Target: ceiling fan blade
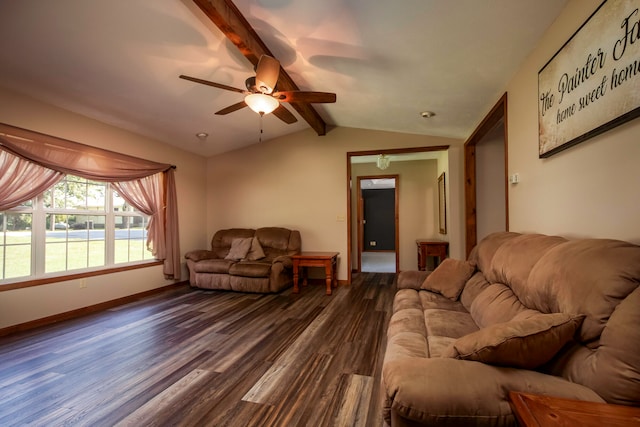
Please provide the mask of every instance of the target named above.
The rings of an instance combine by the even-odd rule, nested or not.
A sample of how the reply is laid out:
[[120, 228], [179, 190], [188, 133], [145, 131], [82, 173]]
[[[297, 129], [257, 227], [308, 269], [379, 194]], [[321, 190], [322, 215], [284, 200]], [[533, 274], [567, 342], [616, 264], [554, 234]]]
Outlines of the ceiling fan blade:
[[247, 104], [243, 101], [237, 103], [227, 107], [215, 113], [217, 115], [225, 115], [241, 109], [247, 106]]
[[227, 90], [240, 93], [247, 93], [247, 91], [245, 90], [210, 81], [197, 78], [184, 75], [178, 76], [183, 79], [202, 84], [214, 87], [221, 89]]
[[332, 103], [336, 102], [336, 93], [301, 91], [283, 91], [274, 93], [273, 96], [282, 102], [290, 102], [313, 103]]
[[256, 85], [260, 91], [267, 94], [271, 94], [275, 88], [277, 83], [280, 71], [280, 64], [278, 60], [267, 55], [262, 55], [258, 63], [256, 70]]
[[280, 105], [271, 113], [273, 114], [281, 120], [288, 124], [291, 124], [297, 122], [297, 120], [295, 116], [287, 109], [282, 105]]

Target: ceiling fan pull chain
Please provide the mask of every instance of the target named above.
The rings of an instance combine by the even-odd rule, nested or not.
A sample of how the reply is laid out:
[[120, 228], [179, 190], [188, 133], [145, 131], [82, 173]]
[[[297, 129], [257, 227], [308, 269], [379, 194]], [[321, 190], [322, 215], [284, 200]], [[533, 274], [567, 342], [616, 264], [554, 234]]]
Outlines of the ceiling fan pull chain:
[[260, 132], [259, 143], [263, 142], [262, 141], [263, 127], [263, 121], [264, 113], [262, 112], [259, 113], [260, 117]]

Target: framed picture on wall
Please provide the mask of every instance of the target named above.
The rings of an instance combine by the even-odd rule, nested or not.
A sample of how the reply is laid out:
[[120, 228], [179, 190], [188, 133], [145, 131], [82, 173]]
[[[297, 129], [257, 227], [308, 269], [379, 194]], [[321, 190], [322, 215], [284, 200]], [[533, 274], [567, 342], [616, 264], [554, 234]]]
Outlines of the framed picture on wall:
[[447, 234], [446, 213], [446, 192], [445, 175], [445, 171], [438, 177], [438, 186], [439, 208], [439, 230], [440, 234]]
[[603, 2], [591, 16], [561, 48], [538, 73], [539, 158], [545, 158], [640, 116], [640, 37], [640, 0], [611, 0]]

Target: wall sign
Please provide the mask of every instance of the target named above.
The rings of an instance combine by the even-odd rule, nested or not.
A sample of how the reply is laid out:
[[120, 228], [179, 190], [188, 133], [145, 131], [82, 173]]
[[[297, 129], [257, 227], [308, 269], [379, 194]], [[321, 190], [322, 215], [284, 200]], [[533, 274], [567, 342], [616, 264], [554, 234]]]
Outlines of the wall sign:
[[632, 119], [640, 115], [640, 0], [605, 0], [590, 17], [538, 73], [539, 158], [547, 157]]

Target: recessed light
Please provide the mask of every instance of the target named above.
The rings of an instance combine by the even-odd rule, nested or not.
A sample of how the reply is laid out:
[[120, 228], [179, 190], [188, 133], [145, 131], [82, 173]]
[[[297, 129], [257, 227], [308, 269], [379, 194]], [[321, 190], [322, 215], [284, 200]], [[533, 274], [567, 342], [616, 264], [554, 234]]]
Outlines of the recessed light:
[[196, 134], [196, 137], [201, 140], [204, 140], [208, 137], [208, 133], [204, 132], [200, 132]]
[[429, 111], [424, 111], [420, 113], [421, 117], [426, 118], [430, 118], [436, 115], [434, 114], [436, 113]]

